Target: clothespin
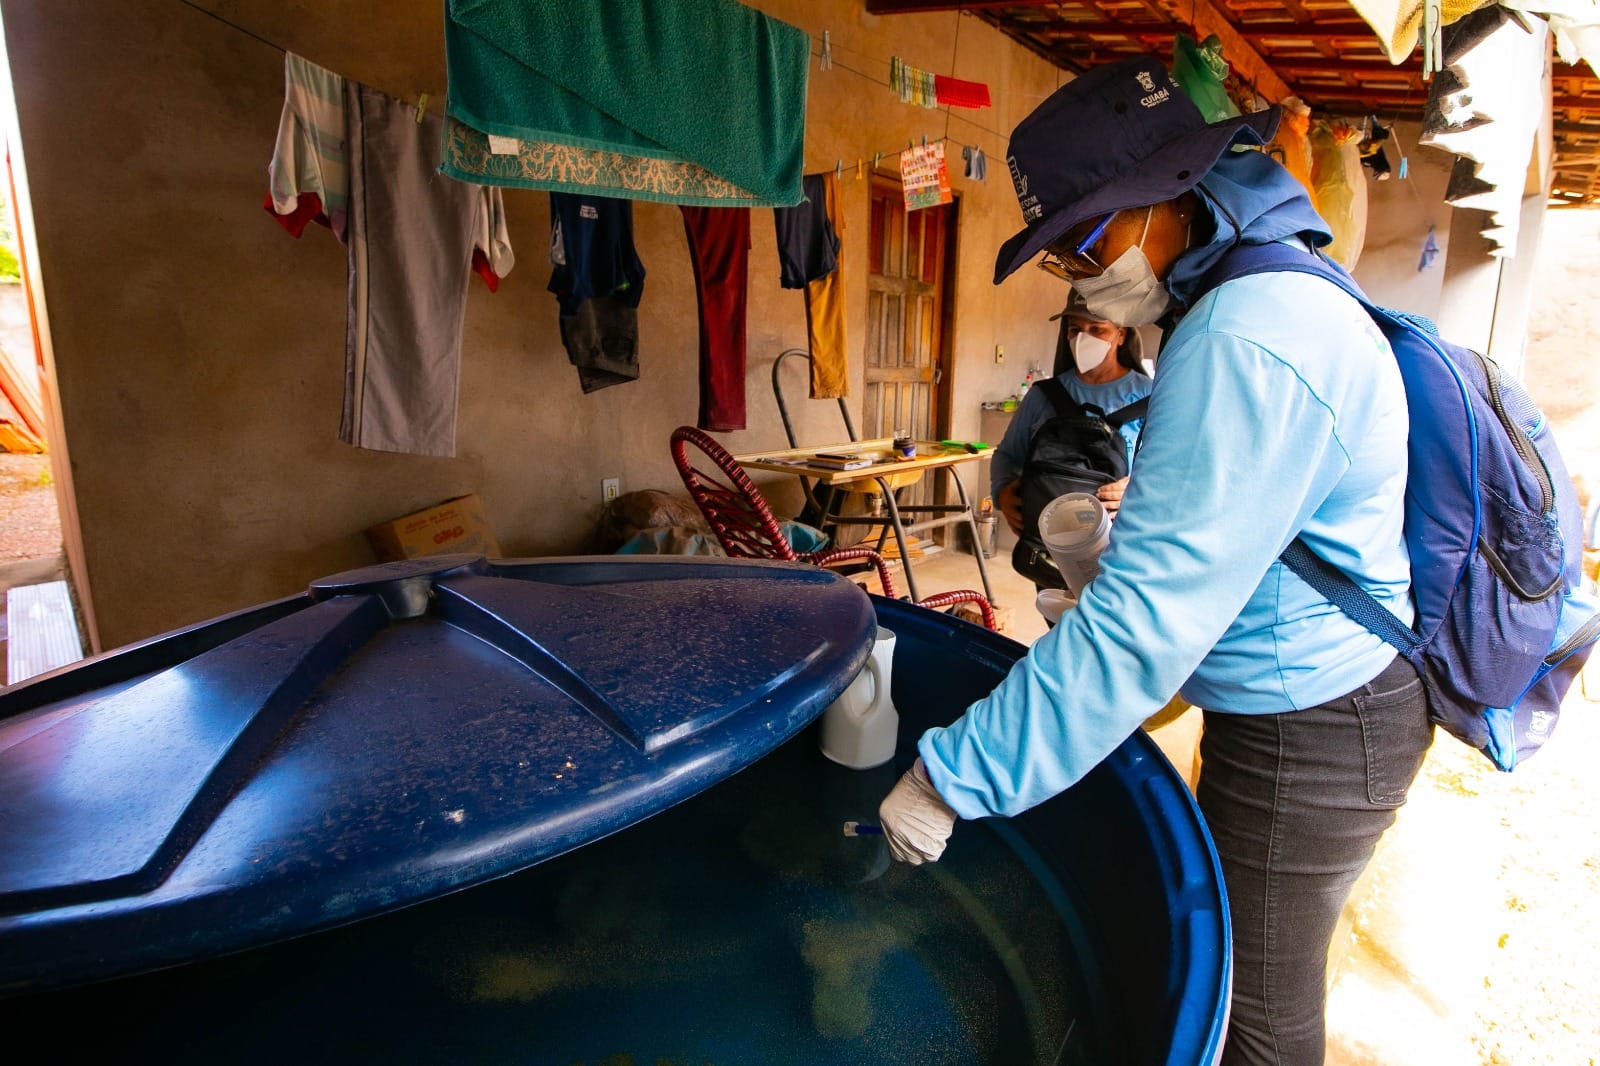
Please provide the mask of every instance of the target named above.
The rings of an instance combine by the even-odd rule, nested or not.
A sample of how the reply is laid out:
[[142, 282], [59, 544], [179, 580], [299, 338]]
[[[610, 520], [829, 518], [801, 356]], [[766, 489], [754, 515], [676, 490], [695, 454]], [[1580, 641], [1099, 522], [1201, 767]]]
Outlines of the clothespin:
[[922, 138], [922, 147], [926, 148], [928, 143], [927, 135], [925, 133]]
[[863, 176], [863, 170], [862, 168], [863, 160], [858, 157], [855, 176], [857, 180], [861, 180]]
[[836, 161], [836, 168], [835, 173], [836, 181], [840, 179], [842, 175], [842, 159]]
[[1387, 132], [1387, 139], [1392, 139], [1400, 158], [1397, 170], [1397, 176], [1399, 180], [1406, 180], [1408, 176], [1409, 164], [1408, 158], [1404, 147], [1401, 143], [1398, 130], [1392, 125]]
[[873, 168], [875, 172], [880, 165], [883, 152], [875, 152]]
[[1433, 74], [1444, 69], [1442, 46], [1442, 5], [1440, 0], [1425, 0], [1422, 4], [1422, 14], [1420, 34], [1423, 50], [1422, 78], [1426, 82], [1430, 81]]
[[429, 97], [428, 93], [424, 92], [420, 94], [416, 110], [416, 122], [420, 125], [423, 121]]
[[824, 29], [823, 36], [822, 48], [819, 61], [819, 70], [826, 70], [832, 68], [831, 40], [831, 32]]

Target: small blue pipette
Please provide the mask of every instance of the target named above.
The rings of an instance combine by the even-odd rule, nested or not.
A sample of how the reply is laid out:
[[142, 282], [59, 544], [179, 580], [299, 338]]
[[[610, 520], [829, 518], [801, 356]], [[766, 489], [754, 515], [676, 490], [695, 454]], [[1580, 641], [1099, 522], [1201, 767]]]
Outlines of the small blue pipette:
[[843, 825], [843, 835], [849, 837], [866, 836], [871, 835], [880, 836], [884, 833], [880, 825], [853, 821], [845, 821]]

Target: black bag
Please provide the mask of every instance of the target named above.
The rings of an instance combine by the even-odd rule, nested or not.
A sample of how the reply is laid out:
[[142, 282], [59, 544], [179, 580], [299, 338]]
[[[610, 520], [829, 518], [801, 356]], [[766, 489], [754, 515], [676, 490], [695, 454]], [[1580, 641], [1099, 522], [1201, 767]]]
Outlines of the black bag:
[[1033, 432], [1019, 481], [1023, 529], [1012, 555], [1013, 569], [1042, 588], [1066, 588], [1065, 583], [1038, 534], [1038, 518], [1046, 506], [1063, 494], [1093, 491], [1128, 475], [1126, 449], [1118, 427], [1144, 416], [1148, 406], [1148, 396], [1107, 415], [1097, 406], [1077, 403], [1056, 378], [1040, 380], [1034, 387], [1042, 389], [1056, 412]]

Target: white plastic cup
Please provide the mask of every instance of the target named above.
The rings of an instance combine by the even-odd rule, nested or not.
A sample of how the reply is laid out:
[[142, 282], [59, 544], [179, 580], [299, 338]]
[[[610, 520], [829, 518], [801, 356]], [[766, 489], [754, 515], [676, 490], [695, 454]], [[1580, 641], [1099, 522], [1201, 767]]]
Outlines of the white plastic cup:
[[1111, 525], [1110, 517], [1101, 501], [1093, 494], [1077, 492], [1059, 496], [1044, 508], [1039, 519], [1040, 537], [1063, 576], [1068, 589], [1074, 598], [1080, 598], [1084, 589], [1099, 572], [1098, 558], [1108, 544]]
[[1065, 612], [1076, 604], [1075, 598], [1064, 589], [1044, 588], [1037, 593], [1035, 602], [1036, 608], [1051, 626], [1057, 625]]
[[878, 627], [872, 651], [863, 668], [846, 689], [823, 713], [819, 745], [824, 755], [834, 762], [852, 769], [869, 769], [889, 762], [895, 755], [898, 739], [898, 713], [891, 699], [891, 676], [895, 635], [891, 630]]

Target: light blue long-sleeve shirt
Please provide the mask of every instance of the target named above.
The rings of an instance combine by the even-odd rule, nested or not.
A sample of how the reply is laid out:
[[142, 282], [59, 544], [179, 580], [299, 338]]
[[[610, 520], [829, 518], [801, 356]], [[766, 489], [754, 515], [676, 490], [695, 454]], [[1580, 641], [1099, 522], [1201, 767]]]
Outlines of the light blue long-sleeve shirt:
[[1385, 667], [1395, 652], [1276, 561], [1296, 533], [1402, 619], [1410, 622], [1409, 563], [1402, 536], [1408, 419], [1402, 383], [1389, 346], [1360, 305], [1324, 280], [1301, 274], [1275, 273], [1236, 278], [1201, 298], [1176, 327], [1161, 352], [1137, 461], [1098, 576], [1056, 627], [1040, 638], [1000, 685], [952, 725], [925, 733], [918, 746], [934, 787], [961, 817], [1014, 814], [1045, 800], [1077, 781], [1179, 690], [1188, 701], [1211, 710], [1251, 714], [1284, 712], [1317, 705], [1367, 683]]
[[[1001, 489], [1021, 475], [1033, 435], [1041, 425], [1055, 414], [1055, 410], [1044, 390], [1033, 386], [1024, 396], [991, 460], [990, 474], [991, 494], [998, 498]], [[1153, 384], [1151, 378], [1132, 371], [1112, 381], [1094, 384], [1083, 381], [1073, 369], [1057, 376], [1071, 398], [1082, 404], [1092, 404], [1109, 415], [1150, 394]], [[1130, 470], [1138, 436], [1144, 419], [1131, 419], [1119, 428], [1125, 446]]]

